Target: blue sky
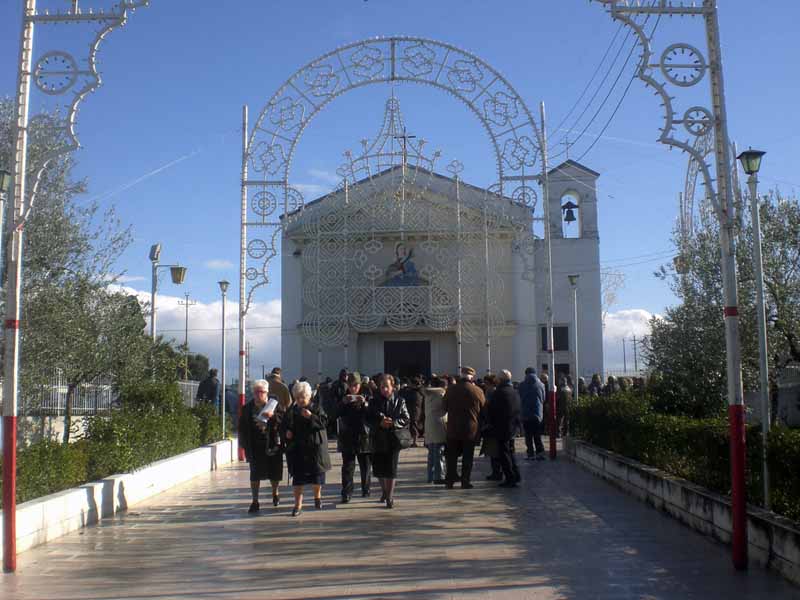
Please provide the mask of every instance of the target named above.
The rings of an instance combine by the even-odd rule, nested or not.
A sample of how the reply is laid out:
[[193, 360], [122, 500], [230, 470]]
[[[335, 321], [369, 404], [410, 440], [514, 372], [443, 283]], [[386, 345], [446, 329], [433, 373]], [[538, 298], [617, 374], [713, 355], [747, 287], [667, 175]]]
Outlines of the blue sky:
[[[179, 261], [190, 268], [184, 289], [165, 284], [160, 326], [182, 340], [182, 312], [175, 303], [185, 290], [201, 304], [190, 313], [193, 347], [217, 357], [218, 279], [238, 280], [240, 125], [241, 105], [248, 104], [254, 116], [277, 88], [303, 64], [339, 46], [370, 37], [398, 34], [435, 38], [474, 53], [503, 73], [535, 112], [541, 99], [547, 104], [551, 142], [559, 142], [567, 129], [582, 130], [610, 87], [602, 88], [580, 121], [576, 121], [595, 89], [594, 84], [576, 105], [619, 28], [598, 4], [583, 0], [431, 1], [352, 0], [289, 2], [250, 0], [220, 3], [183, 0], [152, 0], [151, 7], [136, 12], [125, 29], [113, 33], [100, 49], [100, 66], [105, 86], [83, 103], [77, 126], [83, 147], [78, 153], [79, 173], [89, 179], [91, 197], [116, 207], [123, 221], [134, 226], [135, 242], [119, 262], [132, 289], [149, 290], [148, 247], [157, 240], [163, 244], [163, 261]], [[686, 166], [686, 156], [655, 143], [663, 116], [655, 98], [637, 79], [630, 87], [612, 121], [582, 162], [602, 174], [599, 182], [601, 257], [604, 267], [625, 273], [626, 282], [613, 309], [606, 363], [611, 369], [621, 365], [619, 334], [641, 331], [641, 317], [660, 312], [675, 299], [651, 271], [670, 257], [670, 236]], [[795, 149], [800, 141], [796, 32], [793, 25], [800, 19], [800, 4], [787, 0], [758, 4], [733, 0], [719, 3], [730, 135], [741, 146], [751, 145], [768, 151], [760, 178], [763, 186], [779, 185], [786, 192], [800, 188]], [[343, 151], [377, 132], [389, 86], [373, 86], [344, 94], [320, 114], [304, 135], [293, 163], [292, 180], [308, 192], [306, 200], [329, 188]], [[443, 152], [442, 164], [458, 158], [465, 164], [465, 180], [486, 186], [494, 182], [494, 158], [478, 121], [453, 99], [433, 89], [401, 85], [395, 88], [409, 129]], [[4, 2], [0, 12], [0, 93], [13, 95], [22, 0]], [[254, 365], [276, 362], [278, 299], [278, 286], [258, 294], [260, 330], [254, 330]], [[584, 152], [609, 119], [632, 72], [635, 55], [605, 105], [572, 150], [573, 158]], [[688, 21], [665, 20], [658, 32], [706, 47]], [[615, 77], [629, 51], [624, 46], [610, 78]], [[110, 0], [83, 1], [82, 6], [110, 6]], [[41, 5], [67, 7], [66, 0], [42, 0]], [[607, 58], [594, 81], [598, 83], [612, 62]], [[608, 57], [622, 47], [623, 31]], [[551, 147], [551, 153], [563, 152], [564, 145]]]

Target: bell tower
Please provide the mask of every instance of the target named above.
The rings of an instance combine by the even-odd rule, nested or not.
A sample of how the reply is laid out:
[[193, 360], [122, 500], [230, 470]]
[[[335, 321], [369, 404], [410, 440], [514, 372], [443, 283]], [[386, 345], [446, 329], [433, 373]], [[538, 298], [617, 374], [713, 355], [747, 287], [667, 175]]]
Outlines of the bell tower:
[[600, 174], [571, 159], [552, 169], [549, 173], [549, 204], [551, 231], [554, 239], [562, 238], [585, 239], [599, 239], [597, 211], [597, 193], [596, 182]]

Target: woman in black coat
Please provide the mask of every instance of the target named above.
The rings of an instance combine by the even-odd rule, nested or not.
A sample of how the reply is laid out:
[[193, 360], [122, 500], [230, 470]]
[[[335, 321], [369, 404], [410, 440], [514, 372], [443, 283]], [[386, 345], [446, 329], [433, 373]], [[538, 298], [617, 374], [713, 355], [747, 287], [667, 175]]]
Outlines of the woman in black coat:
[[310, 385], [306, 382], [299, 382], [291, 389], [295, 402], [288, 410], [283, 420], [283, 429], [287, 445], [287, 460], [292, 477], [295, 504], [291, 516], [297, 516], [302, 512], [303, 491], [304, 485], [311, 484], [314, 494], [315, 508], [322, 509], [321, 491], [325, 472], [331, 469], [326, 428], [328, 423], [327, 415], [319, 402], [311, 404], [312, 393]]
[[274, 507], [279, 505], [279, 486], [283, 476], [283, 445], [280, 434], [282, 421], [286, 408], [278, 405], [274, 411], [262, 415], [269, 420], [265, 423], [257, 417], [268, 401], [269, 383], [261, 378], [253, 383], [253, 399], [242, 408], [238, 431], [240, 445], [243, 449], [250, 468], [250, 476], [252, 500], [248, 513], [259, 512], [259, 498], [260, 482], [269, 478], [271, 483]]
[[378, 381], [379, 391], [375, 398], [370, 402], [368, 412], [373, 431], [373, 453], [372, 457], [374, 473], [379, 479], [383, 493], [382, 500], [386, 502], [387, 508], [393, 508], [394, 502], [394, 492], [397, 475], [400, 446], [397, 432], [408, 427], [410, 418], [405, 402], [394, 390], [394, 380], [390, 374], [382, 374]]
[[348, 373], [347, 380], [347, 394], [337, 402], [337, 449], [342, 455], [342, 468], [341, 472], [342, 484], [341, 494], [343, 503], [349, 503], [354, 490], [354, 480], [355, 466], [357, 461], [360, 470], [362, 497], [370, 496], [371, 478], [371, 454], [372, 450], [368, 411], [369, 401], [369, 387], [364, 391], [359, 372]]

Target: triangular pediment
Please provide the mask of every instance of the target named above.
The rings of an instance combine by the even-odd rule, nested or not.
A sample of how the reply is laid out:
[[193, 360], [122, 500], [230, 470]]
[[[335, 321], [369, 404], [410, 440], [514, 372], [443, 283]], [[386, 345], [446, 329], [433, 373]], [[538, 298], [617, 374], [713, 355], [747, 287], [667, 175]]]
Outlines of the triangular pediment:
[[569, 159], [550, 170], [547, 174], [551, 177], [557, 177], [560, 175], [571, 177], [581, 176], [594, 178], [598, 178], [601, 174], [572, 159]]

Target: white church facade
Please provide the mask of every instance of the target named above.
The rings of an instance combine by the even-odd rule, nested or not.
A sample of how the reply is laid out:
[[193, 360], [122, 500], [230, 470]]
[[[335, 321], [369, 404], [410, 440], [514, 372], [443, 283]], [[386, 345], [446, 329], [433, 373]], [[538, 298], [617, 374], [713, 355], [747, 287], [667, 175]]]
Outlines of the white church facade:
[[[517, 380], [529, 365], [541, 370], [548, 362], [545, 340], [547, 277], [545, 244], [531, 205], [461, 181], [459, 168], [448, 168], [448, 176], [436, 172], [433, 162], [422, 158], [422, 147], [403, 147], [401, 164], [379, 158], [395, 154], [382, 151], [403, 129], [395, 100], [388, 104], [384, 129], [364, 155], [379, 156], [377, 163], [350, 161], [349, 182], [333, 192], [308, 203], [284, 223], [281, 243], [282, 327], [282, 367], [287, 377], [335, 377], [342, 367], [368, 374], [388, 372], [406, 375], [456, 372], [460, 365], [472, 365], [480, 374], [508, 367]], [[580, 376], [603, 372], [602, 324], [596, 182], [599, 174], [570, 159], [549, 173], [549, 204], [552, 237], [554, 342], [556, 370], [575, 374], [576, 350]], [[574, 345], [573, 288], [567, 275], [577, 275], [578, 348]]]

